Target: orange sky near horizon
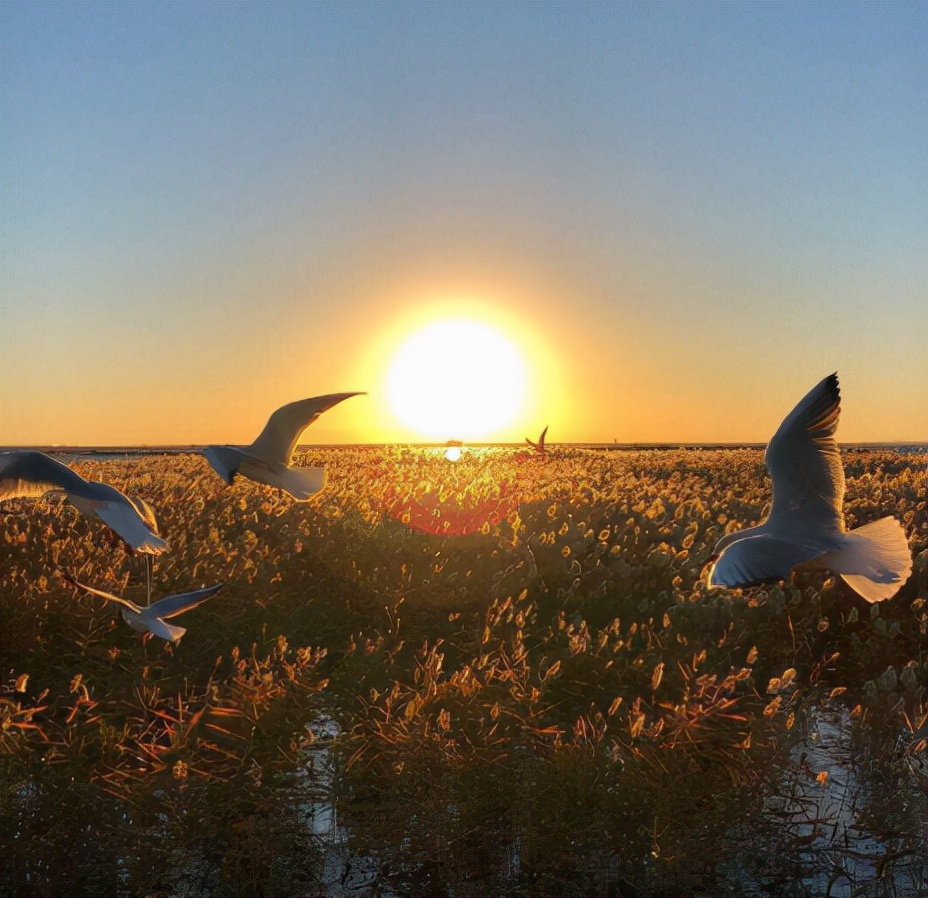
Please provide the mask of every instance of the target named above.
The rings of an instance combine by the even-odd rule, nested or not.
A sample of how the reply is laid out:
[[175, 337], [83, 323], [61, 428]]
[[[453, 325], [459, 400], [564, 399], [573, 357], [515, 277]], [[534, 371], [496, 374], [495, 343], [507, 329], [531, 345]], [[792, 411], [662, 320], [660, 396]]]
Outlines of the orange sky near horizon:
[[[526, 363], [527, 401], [509, 424], [479, 436], [472, 441], [520, 443], [549, 426], [548, 443], [765, 443], [791, 408], [819, 379], [837, 368], [842, 388], [842, 418], [838, 433], [839, 442], [928, 442], [928, 415], [912, 414], [903, 397], [890, 405], [856, 370], [846, 378], [835, 360], [801, 372], [796, 364], [765, 372], [760, 362], [748, 372], [702, 366], [697, 375], [692, 349], [679, 344], [659, 362], [638, 341], [646, 329], [633, 313], [624, 332], [592, 335], [562, 311], [571, 305], [556, 295], [544, 295], [537, 285], [520, 290], [513, 282], [467, 289], [457, 284], [444, 291], [434, 282], [417, 288], [404, 280], [370, 314], [359, 299], [353, 301], [363, 325], [331, 327], [332, 339], [317, 339], [304, 351], [298, 338], [289, 333], [262, 381], [256, 377], [257, 359], [239, 342], [210, 381], [170, 370], [170, 360], [152, 363], [157, 389], [147, 389], [134, 378], [114, 379], [106, 369], [78, 371], [75, 380], [42, 400], [50, 415], [15, 427], [15, 417], [0, 423], [0, 445], [16, 446], [56, 444], [98, 446], [182, 445], [252, 442], [274, 409], [293, 400], [330, 392], [367, 391], [328, 411], [302, 435], [301, 445], [431, 442], [437, 438], [406, 426], [392, 410], [387, 385], [387, 371], [403, 341], [426, 324], [463, 317], [492, 327], [512, 343]], [[438, 381], [456, 376], [466, 381], [472, 372], [431, 372]], [[0, 384], [0, 405], [6, 413], [15, 404], [5, 401]], [[81, 394], [89, 382], [100, 392], [95, 396]], [[351, 299], [333, 303], [343, 311], [353, 307]], [[293, 329], [309, 333], [307, 323], [294, 322]], [[259, 331], [258, 349], [272, 337]]]
[[[842, 418], [837, 437], [843, 442], [928, 442], [928, 408], [920, 414], [898, 382], [899, 373], [838, 344], [840, 337], [813, 337], [827, 349], [810, 355], [805, 346], [762, 342], [715, 354], [691, 337], [691, 321], [652, 318], [629, 302], [619, 325], [599, 328], [573, 316], [572, 291], [591, 293], [602, 286], [558, 276], [554, 264], [537, 265], [536, 278], [503, 267], [488, 248], [485, 256], [498, 264], [480, 265], [476, 253], [454, 266], [443, 280], [437, 270], [448, 253], [434, 252], [427, 278], [393, 264], [383, 267], [392, 284], [372, 291], [370, 268], [330, 280], [310, 303], [284, 296], [272, 305], [279, 317], [254, 315], [247, 330], [208, 326], [208, 343], [202, 347], [203, 332], [179, 333], [173, 346], [160, 345], [157, 332], [115, 332], [116, 356], [106, 365], [80, 351], [80, 345], [49, 347], [70, 373], [51, 393], [41, 382], [27, 383], [6, 376], [0, 386], [0, 445], [76, 445], [103, 446], [237, 444], [253, 441], [274, 408], [296, 399], [333, 392], [367, 392], [327, 412], [302, 435], [304, 445], [430, 442], [435, 438], [406, 426], [391, 409], [387, 386], [388, 369], [402, 343], [425, 324], [464, 317], [494, 327], [515, 346], [526, 363], [527, 387], [525, 404], [509, 424], [474, 439], [478, 441], [519, 443], [549, 425], [549, 443], [764, 443], [799, 399], [821, 378], [837, 369], [842, 389]], [[215, 299], [207, 295], [192, 313], [200, 320], [212, 318]], [[464, 371], [432, 373], [438, 378], [470, 376]], [[477, 270], [485, 276], [468, 280], [464, 274]], [[41, 417], [31, 413], [31, 405], [45, 409]], [[750, 321], [740, 322], [748, 332], [756, 330]]]

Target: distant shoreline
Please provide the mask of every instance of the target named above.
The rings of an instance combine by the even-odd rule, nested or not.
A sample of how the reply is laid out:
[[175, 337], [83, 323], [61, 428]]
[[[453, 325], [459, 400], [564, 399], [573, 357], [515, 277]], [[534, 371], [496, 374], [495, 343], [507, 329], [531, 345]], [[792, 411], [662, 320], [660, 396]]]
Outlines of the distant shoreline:
[[[200, 445], [134, 446], [38, 445], [34, 446], [0, 446], [0, 452], [30, 450], [36, 450], [51, 454], [89, 455], [93, 454], [116, 455], [151, 455], [200, 453], [205, 447]], [[686, 442], [614, 443], [559, 443], [549, 444], [549, 449], [641, 451], [765, 449], [767, 443], [708, 443]], [[425, 443], [337, 444], [311, 444], [298, 446], [296, 451], [351, 450], [416, 449], [446, 449], [447, 443]], [[902, 450], [910, 452], [928, 452], [928, 442], [918, 441], [838, 443], [841, 450]], [[491, 443], [473, 442], [462, 445], [471, 448], [488, 448], [521, 449], [526, 447], [520, 443]]]

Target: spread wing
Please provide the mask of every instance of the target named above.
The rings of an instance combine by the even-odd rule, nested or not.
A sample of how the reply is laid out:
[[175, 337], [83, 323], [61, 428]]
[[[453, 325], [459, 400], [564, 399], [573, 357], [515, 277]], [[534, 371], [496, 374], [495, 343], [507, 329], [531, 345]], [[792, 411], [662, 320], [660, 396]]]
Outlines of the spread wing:
[[52, 489], [62, 489], [68, 491], [80, 491], [87, 482], [69, 467], [42, 452], [29, 450], [0, 453], [0, 499], [41, 496]]
[[[159, 536], [140, 514], [135, 503], [113, 488], [108, 487], [119, 496], [92, 501], [93, 511], [127, 543], [138, 552], [145, 554], [160, 555], [168, 549], [168, 543]], [[153, 521], [153, 513], [148, 505], [142, 502], [141, 506], [146, 512], [146, 518], [150, 515]], [[107, 486], [103, 484], [92, 483], [94, 487]], [[77, 506], [82, 507], [83, 502]]]
[[545, 440], [548, 427], [547, 425], [541, 433], [537, 442], [526, 437], [525, 442], [539, 453], [545, 453]]
[[176, 616], [194, 608], [211, 598], [226, 584], [220, 583], [215, 585], [190, 592], [165, 597], [155, 602], [143, 611], [146, 618], [154, 617], [166, 619]]
[[141, 613], [143, 609], [132, 601], [105, 591], [101, 590], [95, 588], [77, 581], [74, 577], [68, 574], [62, 573], [60, 578], [67, 584], [83, 590], [89, 593], [117, 603], [137, 614]]
[[843, 530], [843, 501], [845, 482], [842, 462], [835, 437], [840, 411], [840, 395], [837, 374], [832, 374], [823, 380], [807, 394], [784, 420], [769, 443], [765, 455], [765, 462], [773, 482], [773, 503], [769, 520], [772, 525], [789, 517], [811, 523], [816, 529], [827, 528]]
[[223, 479], [227, 484], [231, 485], [240, 465], [246, 457], [239, 447], [211, 445], [203, 448], [203, 454], [211, 466]]
[[301, 433], [325, 411], [344, 400], [362, 393], [350, 392], [333, 394], [301, 400], [282, 406], [273, 413], [261, 433], [248, 449], [250, 453], [267, 462], [289, 464]]
[[822, 554], [822, 550], [808, 547], [767, 535], [760, 535], [746, 538], [733, 543], [725, 549], [710, 572], [707, 582], [707, 586], [740, 587], [772, 580], [787, 579], [793, 567]]

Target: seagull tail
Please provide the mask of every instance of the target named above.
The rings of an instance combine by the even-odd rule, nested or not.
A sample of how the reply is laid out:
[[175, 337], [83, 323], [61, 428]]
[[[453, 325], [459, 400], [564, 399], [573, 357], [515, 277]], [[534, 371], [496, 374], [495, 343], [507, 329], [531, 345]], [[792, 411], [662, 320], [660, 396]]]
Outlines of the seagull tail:
[[155, 621], [151, 622], [150, 629], [153, 634], [176, 644], [186, 632], [186, 628], [180, 627], [169, 623], [158, 617]]
[[310, 467], [286, 467], [275, 476], [272, 484], [284, 490], [299, 501], [307, 500], [313, 495], [321, 491], [326, 486], [326, 470], [324, 466], [314, 466]]
[[874, 522], [862, 526], [846, 534], [846, 545], [841, 549], [830, 553], [821, 561], [828, 567], [841, 575], [845, 582], [867, 601], [873, 603], [890, 598], [901, 588], [912, 572], [912, 557], [904, 529], [898, 520], [892, 517], [885, 517]]
[[138, 632], [149, 632], [167, 641], [177, 643], [186, 632], [186, 629], [169, 623], [161, 618], [136, 614], [123, 609], [122, 613], [125, 620]]

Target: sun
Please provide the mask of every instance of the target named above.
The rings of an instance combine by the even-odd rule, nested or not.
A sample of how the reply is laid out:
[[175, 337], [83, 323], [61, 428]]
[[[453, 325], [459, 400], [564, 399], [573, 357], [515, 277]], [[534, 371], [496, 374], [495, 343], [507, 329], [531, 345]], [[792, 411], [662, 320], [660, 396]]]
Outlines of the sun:
[[425, 437], [438, 440], [457, 439], [464, 440], [487, 439], [511, 423], [521, 409], [525, 400], [527, 380], [525, 363], [513, 343], [499, 331], [488, 325], [472, 319], [446, 319], [426, 325], [408, 338], [397, 351], [388, 370], [388, 398], [393, 413], [409, 428]]

